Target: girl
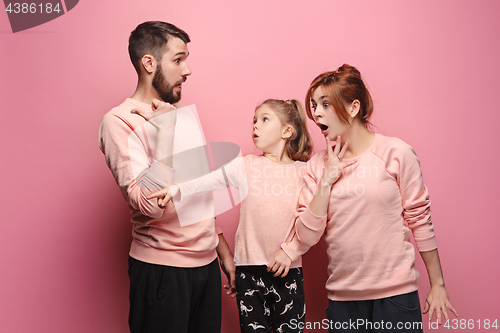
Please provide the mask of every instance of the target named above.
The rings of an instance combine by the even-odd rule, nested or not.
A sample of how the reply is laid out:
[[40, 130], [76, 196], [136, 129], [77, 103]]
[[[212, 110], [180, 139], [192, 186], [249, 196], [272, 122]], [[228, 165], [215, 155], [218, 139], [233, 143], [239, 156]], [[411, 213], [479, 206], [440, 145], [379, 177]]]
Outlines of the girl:
[[302, 185], [303, 168], [312, 151], [312, 143], [307, 129], [305, 113], [297, 100], [286, 101], [269, 99], [255, 109], [252, 135], [255, 146], [262, 151], [262, 156], [250, 155], [240, 158], [205, 176], [172, 186], [151, 196], [159, 198], [159, 205], [163, 206], [174, 196], [174, 202], [208, 191], [224, 189], [230, 185], [239, 188], [242, 200], [239, 223], [235, 239], [235, 254], [237, 303], [239, 308], [241, 332], [253, 332], [258, 329], [263, 329], [267, 332], [299, 332], [299, 327], [303, 327], [305, 311], [301, 257], [309, 247], [303, 245], [295, 238], [294, 227], [296, 205]]
[[[316, 244], [326, 229], [325, 237], [329, 259], [327, 289], [330, 302], [327, 311], [330, 331], [340, 328], [347, 332], [353, 327], [344, 324], [351, 322], [363, 323], [356, 327], [356, 332], [369, 332], [376, 328], [395, 329], [399, 331], [422, 332], [422, 321], [416, 281], [419, 274], [415, 267], [415, 252], [410, 240], [410, 231], [427, 269], [431, 286], [424, 310], [431, 318], [435, 310], [441, 323], [441, 311], [448, 320], [447, 308], [458, 315], [449, 301], [442, 273], [430, 215], [430, 202], [427, 189], [423, 183], [418, 160], [413, 149], [401, 140], [374, 133], [367, 129], [373, 108], [371, 97], [357, 69], [348, 65], [343, 65], [336, 71], [321, 74], [313, 80], [307, 93], [306, 102], [307, 115], [317, 123], [326, 139], [327, 150], [319, 152], [307, 163], [304, 189], [299, 200], [299, 214], [296, 227], [297, 236], [302, 243], [309, 246]], [[336, 140], [335, 150], [331, 147], [330, 140]], [[343, 169], [354, 162], [353, 166]]]

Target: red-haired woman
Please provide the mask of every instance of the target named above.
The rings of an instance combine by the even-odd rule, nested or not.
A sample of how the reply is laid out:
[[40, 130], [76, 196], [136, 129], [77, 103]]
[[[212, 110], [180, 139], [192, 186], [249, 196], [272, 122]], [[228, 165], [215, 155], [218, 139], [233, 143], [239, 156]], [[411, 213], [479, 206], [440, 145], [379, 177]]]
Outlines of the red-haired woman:
[[[327, 141], [327, 149], [318, 153], [307, 163], [305, 180], [306, 185], [299, 200], [299, 215], [296, 226], [298, 237], [303, 244], [311, 246], [317, 243], [326, 230], [325, 237], [329, 259], [328, 271], [329, 275], [326, 285], [330, 302], [326, 311], [331, 331], [345, 331], [368, 332], [387, 329], [410, 332], [422, 332], [422, 319], [416, 281], [419, 274], [415, 267], [415, 252], [410, 240], [411, 232], [427, 269], [431, 286], [425, 305], [423, 313], [429, 312], [429, 318], [435, 311], [441, 323], [441, 311], [448, 320], [447, 308], [458, 315], [451, 304], [445, 287], [430, 214], [430, 201], [427, 189], [423, 183], [419, 162], [412, 147], [399, 139], [374, 133], [369, 130], [373, 105], [371, 97], [357, 69], [348, 65], [343, 65], [338, 70], [321, 74], [312, 81], [306, 99], [306, 110], [308, 115], [320, 128]], [[329, 142], [335, 140], [336, 144], [333, 150]]]

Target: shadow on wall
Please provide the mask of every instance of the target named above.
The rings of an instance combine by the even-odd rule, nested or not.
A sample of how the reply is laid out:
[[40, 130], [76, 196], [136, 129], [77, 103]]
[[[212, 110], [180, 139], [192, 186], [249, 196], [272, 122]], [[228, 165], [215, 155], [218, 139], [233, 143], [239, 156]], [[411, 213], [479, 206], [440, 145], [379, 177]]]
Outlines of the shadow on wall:
[[[306, 311], [305, 322], [320, 322], [326, 318], [325, 310], [328, 305], [327, 292], [326, 294], [325, 284], [328, 277], [327, 270], [328, 260], [326, 252], [327, 247], [323, 237], [319, 242], [319, 243], [312, 247], [303, 257], [304, 284], [304, 288], [306, 304]], [[305, 330], [305, 332], [314, 332], [314, 330]]]

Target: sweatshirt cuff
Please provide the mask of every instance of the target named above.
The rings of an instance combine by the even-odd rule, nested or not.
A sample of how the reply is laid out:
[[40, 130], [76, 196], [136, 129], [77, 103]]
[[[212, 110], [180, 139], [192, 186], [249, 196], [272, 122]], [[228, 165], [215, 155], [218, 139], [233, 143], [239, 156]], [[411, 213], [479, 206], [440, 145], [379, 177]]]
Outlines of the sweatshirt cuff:
[[187, 196], [184, 194], [187, 192], [187, 188], [186, 187], [185, 182], [183, 183], [174, 184], [179, 187], [179, 190], [175, 198], [173, 198], [175, 204], [183, 202], [186, 198]]
[[173, 184], [173, 180], [175, 172], [176, 171], [172, 168], [154, 159], [149, 169], [151, 178], [153, 179], [160, 184], [162, 184], [165, 188], [169, 184]]
[[281, 249], [289, 256], [293, 263], [294, 262], [301, 257], [301, 252], [298, 245], [296, 243], [298, 242], [291, 242], [289, 243], [285, 243], [281, 244]]
[[415, 243], [417, 248], [419, 252], [427, 252], [432, 250], [437, 249], [437, 242], [435, 237], [434, 235], [430, 237], [425, 239], [415, 239]]
[[302, 213], [300, 217], [303, 225], [312, 230], [319, 230], [323, 231], [326, 227], [327, 215], [321, 216], [316, 215], [310, 211], [309, 207], [309, 205], [303, 213]]

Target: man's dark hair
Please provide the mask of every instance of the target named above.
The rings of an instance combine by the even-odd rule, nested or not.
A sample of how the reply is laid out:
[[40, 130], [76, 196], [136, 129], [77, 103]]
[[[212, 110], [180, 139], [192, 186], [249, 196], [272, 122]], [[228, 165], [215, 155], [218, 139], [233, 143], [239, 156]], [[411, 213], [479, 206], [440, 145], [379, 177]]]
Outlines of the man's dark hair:
[[169, 38], [176, 37], [180, 39], [186, 44], [191, 41], [187, 33], [173, 25], [169, 23], [158, 21], [148, 21], [137, 26], [135, 30], [131, 32], [129, 40], [129, 45], [128, 49], [130, 58], [138, 74], [140, 75], [141, 60], [144, 55], [149, 53], [153, 55], [157, 61], [161, 61], [162, 56], [166, 50], [166, 46]]

